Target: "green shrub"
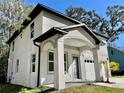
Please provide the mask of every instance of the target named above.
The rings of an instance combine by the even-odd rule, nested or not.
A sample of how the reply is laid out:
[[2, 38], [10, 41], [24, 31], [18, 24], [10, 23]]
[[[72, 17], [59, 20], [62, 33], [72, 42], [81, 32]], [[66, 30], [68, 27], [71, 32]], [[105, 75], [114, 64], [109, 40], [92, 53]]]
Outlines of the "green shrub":
[[119, 71], [119, 63], [114, 61], [111, 61], [109, 65], [110, 67], [110, 69], [112, 72]]

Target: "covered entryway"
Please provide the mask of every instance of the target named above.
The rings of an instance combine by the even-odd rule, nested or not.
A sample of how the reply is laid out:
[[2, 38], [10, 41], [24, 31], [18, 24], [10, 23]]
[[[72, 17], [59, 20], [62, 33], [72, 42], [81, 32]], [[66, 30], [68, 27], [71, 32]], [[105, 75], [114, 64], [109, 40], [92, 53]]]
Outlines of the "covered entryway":
[[[74, 25], [76, 26], [71, 26], [60, 28], [53, 28], [48, 31], [41, 36], [36, 39], [35, 38], [35, 42], [42, 42], [41, 46], [42, 47], [41, 50], [41, 54], [43, 53], [44, 54], [48, 52], [46, 61], [42, 60], [46, 57], [44, 57], [41, 55], [41, 61], [39, 61], [44, 63], [41, 63], [46, 65], [39, 65], [41, 66], [40, 68], [44, 68], [44, 66], [49, 66], [50, 69], [47, 68], [45, 73], [43, 76], [41, 73], [40, 77], [46, 84], [50, 82], [47, 81], [53, 82], [54, 83], [54, 87], [58, 89], [62, 89], [65, 87], [65, 83], [67, 82], [71, 82], [78, 81], [82, 82], [86, 81], [88, 77], [87, 78], [86, 72], [87, 70], [87, 73], [90, 73], [89, 76], [90, 77], [89, 80], [91, 79], [94, 74], [91, 74], [92, 73], [85, 68], [88, 68], [89, 66], [86, 67], [85, 62], [85, 57], [83, 52], [88, 49], [92, 50], [92, 59], [94, 62], [94, 67], [95, 76], [96, 76], [95, 80], [100, 80], [100, 74], [98, 60], [99, 62], [98, 55], [98, 48], [97, 46], [100, 42], [98, 38], [84, 25]], [[47, 46], [47, 50], [46, 47], [43, 47], [42, 46], [44, 46], [44, 42], [48, 41], [52, 41], [52, 45], [53, 46], [50, 50]], [[53, 77], [53, 81], [47, 80], [48, 74]], [[68, 60], [65, 60], [66, 55], [65, 57], [64, 55], [66, 52]], [[42, 52], [44, 48], [45, 52], [44, 50], [45, 53]], [[41, 71], [45, 71], [46, 70], [42, 69]], [[48, 46], [52, 46], [51, 45], [47, 45]], [[92, 69], [94, 69], [93, 68], [91, 65]], [[51, 72], [52, 70], [52, 73], [48, 73]], [[51, 66], [49, 65], [52, 64]], [[45, 43], [45, 45], [47, 44]], [[51, 67], [52, 65], [52, 69]]]

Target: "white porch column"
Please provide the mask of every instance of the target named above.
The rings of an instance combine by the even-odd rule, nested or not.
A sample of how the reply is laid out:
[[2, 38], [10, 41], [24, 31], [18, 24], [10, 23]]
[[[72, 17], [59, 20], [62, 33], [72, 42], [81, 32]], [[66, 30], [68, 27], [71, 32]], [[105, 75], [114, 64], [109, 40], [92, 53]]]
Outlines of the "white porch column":
[[85, 66], [84, 59], [84, 55], [82, 54], [80, 54], [80, 58], [81, 70], [81, 77], [82, 81], [86, 81], [86, 75]]
[[55, 52], [55, 57], [54, 70], [54, 87], [57, 89], [61, 89], [65, 88], [65, 82], [64, 69], [64, 46], [63, 42], [64, 44], [63, 40], [60, 39], [56, 41]]
[[99, 60], [100, 62], [99, 53], [98, 52], [99, 48], [93, 48], [93, 53], [94, 63], [95, 69], [96, 81], [101, 81], [100, 74], [100, 67]]

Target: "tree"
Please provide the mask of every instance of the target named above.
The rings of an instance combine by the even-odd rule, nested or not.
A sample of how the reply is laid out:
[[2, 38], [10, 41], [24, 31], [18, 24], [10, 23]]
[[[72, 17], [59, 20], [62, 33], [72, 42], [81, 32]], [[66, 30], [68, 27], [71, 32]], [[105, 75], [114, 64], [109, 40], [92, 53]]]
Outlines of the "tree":
[[1, 0], [0, 3], [0, 51], [3, 51], [3, 49], [1, 49], [6, 47], [7, 49], [8, 47], [6, 43], [6, 42], [12, 35], [12, 34], [20, 28], [24, 26], [22, 25], [21, 25], [24, 19], [31, 19], [28, 16], [28, 14], [31, 10], [33, 7], [32, 5], [26, 5], [24, 4], [24, 0]]
[[67, 8], [65, 14], [66, 12], [66, 15], [79, 21], [86, 24], [87, 26], [93, 29], [94, 29], [98, 26], [99, 26], [102, 20], [102, 19], [95, 11], [95, 10], [90, 11], [86, 11], [84, 8], [80, 7], [78, 8], [70, 6], [71, 7]]
[[118, 5], [114, 5], [116, 6], [108, 7], [106, 13], [108, 17], [108, 22], [107, 20], [108, 24], [108, 29], [106, 29], [106, 31], [110, 37], [116, 36], [123, 32], [124, 32], [124, 6]]
[[119, 71], [119, 63], [114, 61], [111, 61], [109, 65], [110, 67], [111, 72]]
[[1, 30], [5, 32], [7, 34], [7, 38], [11, 37], [11, 36], [14, 32], [15, 31], [22, 27], [21, 23], [22, 23], [24, 19], [30, 19], [28, 16], [29, 11], [31, 10], [31, 6], [24, 5], [24, 0], [3, 0], [2, 2], [1, 0], [0, 9], [0, 27], [2, 28]]
[[123, 32], [124, 32], [124, 6], [118, 5], [114, 5], [116, 6], [108, 7], [106, 11], [107, 18], [104, 18], [98, 15], [94, 10], [90, 11], [87, 11], [81, 7], [77, 8], [73, 7], [72, 6], [66, 9], [66, 15], [84, 23], [93, 30], [95, 29], [99, 29], [95, 31], [100, 31], [98, 32], [104, 34], [106, 33], [109, 37], [109, 39], [110, 37], [109, 42], [114, 42], [117, 38], [118, 40], [118, 35]]

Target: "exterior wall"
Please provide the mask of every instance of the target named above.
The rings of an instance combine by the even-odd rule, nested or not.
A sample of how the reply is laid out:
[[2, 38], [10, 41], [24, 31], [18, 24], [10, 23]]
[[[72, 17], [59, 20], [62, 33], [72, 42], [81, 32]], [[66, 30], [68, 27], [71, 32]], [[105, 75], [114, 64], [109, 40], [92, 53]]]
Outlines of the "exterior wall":
[[[113, 47], [108, 46], [109, 60], [111, 61], [115, 61], [119, 63], [120, 67], [120, 71], [124, 71], [124, 52]], [[112, 53], [113, 50], [113, 55]]]
[[74, 25], [74, 23], [68, 21], [62, 18], [47, 12], [48, 11], [44, 11], [43, 14], [43, 26], [42, 24], [43, 28], [43, 33], [47, 31], [53, 27], [61, 27], [65, 26]]
[[[18, 37], [14, 40], [15, 44], [15, 48], [13, 53], [12, 50], [12, 42], [10, 45], [9, 64], [8, 67], [8, 78], [11, 77], [11, 70], [13, 74], [12, 78], [11, 83], [16, 84], [17, 84], [29, 87], [35, 87], [37, 83], [37, 64], [38, 58], [37, 60], [38, 56], [38, 49], [33, 43], [33, 39], [39, 36], [40, 34], [41, 36], [42, 30], [42, 12], [31, 22], [34, 22], [35, 26], [34, 24], [34, 38], [31, 39], [30, 36], [30, 25], [31, 23], [27, 26], [23, 32], [21, 32], [22, 36], [22, 39], [19, 34]], [[36, 55], [36, 65], [35, 70], [36, 68], [35, 72], [31, 72], [31, 55], [35, 53]], [[16, 66], [16, 62], [18, 58], [19, 60], [19, 72], [17, 73], [15, 72]]]

